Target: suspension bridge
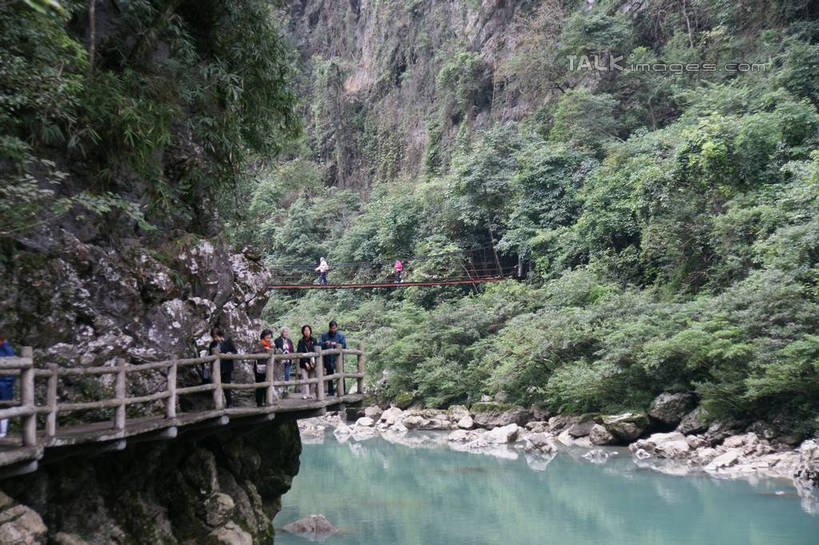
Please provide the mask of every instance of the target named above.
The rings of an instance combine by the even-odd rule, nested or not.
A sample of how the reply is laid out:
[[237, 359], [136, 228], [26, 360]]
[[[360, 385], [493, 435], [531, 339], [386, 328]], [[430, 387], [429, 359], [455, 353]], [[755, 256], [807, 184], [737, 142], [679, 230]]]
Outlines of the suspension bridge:
[[392, 269], [394, 260], [359, 261], [331, 263], [327, 284], [320, 283], [313, 274], [315, 266], [301, 263], [275, 263], [269, 267], [273, 281], [267, 288], [279, 290], [375, 289], [384, 288], [390, 289], [418, 287], [473, 285], [502, 281], [511, 278], [521, 278], [523, 274], [522, 263], [512, 264], [504, 263], [499, 259], [492, 245], [468, 250], [459, 250], [429, 255], [422, 255], [399, 259], [404, 266], [400, 280]]

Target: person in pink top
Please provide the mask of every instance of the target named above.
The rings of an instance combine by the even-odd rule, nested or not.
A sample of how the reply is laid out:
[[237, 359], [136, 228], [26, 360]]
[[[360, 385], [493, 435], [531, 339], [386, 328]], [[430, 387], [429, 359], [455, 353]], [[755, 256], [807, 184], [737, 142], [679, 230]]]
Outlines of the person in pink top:
[[395, 283], [402, 283], [402, 277], [403, 265], [401, 260], [396, 259], [394, 265]]

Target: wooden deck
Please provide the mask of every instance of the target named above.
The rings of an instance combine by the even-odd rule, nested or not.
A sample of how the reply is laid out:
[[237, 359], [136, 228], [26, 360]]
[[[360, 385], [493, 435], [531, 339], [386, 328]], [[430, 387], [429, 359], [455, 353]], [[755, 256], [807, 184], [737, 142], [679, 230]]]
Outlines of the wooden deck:
[[[356, 349], [337, 349], [306, 354], [289, 354], [289, 360], [304, 356], [316, 357], [317, 376], [308, 380], [281, 381], [273, 379], [282, 356], [265, 354], [227, 354], [186, 360], [176, 359], [144, 365], [127, 365], [122, 362], [116, 367], [35, 369], [30, 349], [24, 349], [22, 358], [0, 358], [0, 372], [21, 377], [19, 404], [0, 409], [0, 418], [20, 419], [19, 432], [0, 439], [0, 479], [35, 471], [42, 465], [73, 456], [85, 456], [126, 449], [128, 445], [142, 442], [172, 440], [182, 434], [195, 433], [212, 433], [217, 428], [260, 424], [278, 418], [301, 418], [319, 415], [330, 409], [362, 401], [364, 366], [363, 346]], [[211, 383], [184, 387], [177, 386], [177, 369], [191, 365], [210, 365], [218, 358], [240, 360], [264, 360], [267, 364], [266, 381], [257, 383], [221, 383], [219, 365], [212, 365]], [[107, 375], [115, 375], [114, 397], [91, 401], [74, 400], [70, 403], [59, 403], [60, 380], [67, 376], [81, 376], [101, 380]], [[129, 374], [159, 371], [167, 379], [164, 390], [152, 394], [133, 397], [127, 397]], [[225, 407], [224, 390], [265, 390], [264, 406]], [[68, 426], [58, 426], [58, 414], [92, 410], [114, 410], [114, 417], [100, 421], [84, 421]], [[211, 407], [189, 412], [178, 412], [179, 400], [182, 395], [199, 395], [200, 402], [210, 400]], [[303, 387], [314, 387], [315, 399], [301, 399], [295, 396], [278, 399], [278, 390]], [[150, 404], [155, 415], [135, 418], [126, 416], [127, 406]], [[43, 406], [35, 402], [35, 383], [37, 378], [46, 378], [47, 400]], [[334, 374], [324, 376], [322, 359], [328, 354], [337, 355], [337, 368]], [[357, 357], [355, 372], [345, 370], [344, 355]], [[328, 381], [337, 384], [337, 395], [325, 395]], [[356, 393], [346, 393], [346, 381], [356, 383]], [[45, 415], [45, 425], [39, 430], [37, 415]]]

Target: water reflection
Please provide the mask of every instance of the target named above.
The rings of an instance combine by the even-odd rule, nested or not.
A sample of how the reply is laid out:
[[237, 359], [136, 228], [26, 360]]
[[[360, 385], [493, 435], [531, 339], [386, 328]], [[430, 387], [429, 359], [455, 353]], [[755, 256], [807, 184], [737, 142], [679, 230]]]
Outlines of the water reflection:
[[[516, 457], [483, 456], [450, 450], [445, 444], [424, 442], [425, 448], [408, 448], [415, 441], [410, 434], [394, 444], [382, 438], [340, 444], [329, 434], [323, 445], [304, 445], [301, 468], [275, 522], [278, 527], [311, 513], [322, 513], [343, 532], [329, 538], [326, 544], [500, 544], [509, 545], [535, 543], [629, 545], [686, 544], [817, 545], [819, 533], [819, 518], [800, 509], [800, 499], [784, 482], [768, 480], [753, 485], [748, 482], [717, 480], [704, 476], [674, 477], [636, 466], [627, 454], [606, 452], [605, 464], [599, 452], [587, 461], [588, 450], [565, 451], [555, 456], [524, 454], [505, 449]], [[276, 544], [308, 543], [304, 539], [278, 531]]]

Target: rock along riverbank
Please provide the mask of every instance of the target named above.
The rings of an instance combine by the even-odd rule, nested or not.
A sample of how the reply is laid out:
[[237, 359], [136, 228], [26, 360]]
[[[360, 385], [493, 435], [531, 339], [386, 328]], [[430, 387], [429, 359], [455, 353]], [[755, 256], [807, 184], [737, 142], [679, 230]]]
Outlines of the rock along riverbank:
[[636, 465], [673, 475], [705, 474], [718, 478], [783, 478], [791, 481], [802, 499], [803, 510], [819, 515], [819, 439], [809, 439], [793, 446], [791, 438], [777, 438], [771, 427], [761, 422], [748, 424], [726, 421], [708, 422], [706, 412], [681, 399], [664, 396], [657, 399], [648, 413], [625, 413], [617, 415], [546, 416], [525, 409], [504, 407], [496, 404], [476, 404], [471, 411], [460, 405], [443, 410], [367, 407], [298, 422], [303, 443], [321, 443], [327, 433], [332, 433], [338, 441], [363, 441], [378, 436], [392, 442], [418, 447], [446, 444], [452, 449], [509, 458], [523, 455], [531, 469], [544, 470], [560, 451], [594, 464], [605, 464], [612, 456], [630, 456]]

